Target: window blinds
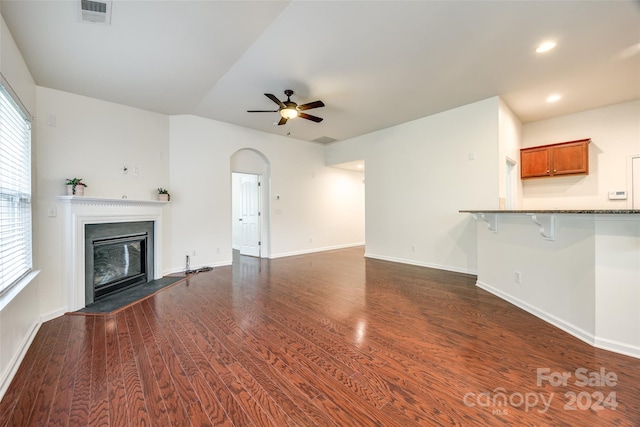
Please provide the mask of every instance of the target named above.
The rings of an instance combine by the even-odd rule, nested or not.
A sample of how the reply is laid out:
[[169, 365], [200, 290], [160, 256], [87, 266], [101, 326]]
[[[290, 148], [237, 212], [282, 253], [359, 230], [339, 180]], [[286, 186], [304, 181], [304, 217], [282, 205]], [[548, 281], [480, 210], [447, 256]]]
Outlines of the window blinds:
[[32, 270], [31, 204], [31, 136], [30, 123], [4, 86], [0, 85], [0, 295]]

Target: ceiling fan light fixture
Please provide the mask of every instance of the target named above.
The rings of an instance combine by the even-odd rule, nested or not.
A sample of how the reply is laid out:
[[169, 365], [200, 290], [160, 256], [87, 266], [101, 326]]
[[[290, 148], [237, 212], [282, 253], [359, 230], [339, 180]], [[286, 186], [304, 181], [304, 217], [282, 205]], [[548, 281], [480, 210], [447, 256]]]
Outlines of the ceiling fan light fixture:
[[546, 102], [551, 103], [553, 103], [558, 101], [561, 99], [561, 95], [557, 94], [551, 94], [546, 98]]
[[292, 107], [287, 107], [289, 108], [284, 108], [280, 110], [280, 114], [283, 118], [290, 119], [294, 118], [298, 116], [298, 110]]
[[536, 48], [536, 52], [539, 53], [543, 53], [548, 51], [552, 49], [556, 46], [556, 42], [549, 40], [542, 43]]
[[319, 100], [301, 105], [299, 105], [289, 99], [293, 95], [293, 91], [289, 89], [284, 91], [287, 101], [280, 101], [275, 95], [268, 93], [263, 94], [279, 106], [279, 110], [246, 110], [251, 113], [260, 112], [278, 112], [282, 118], [277, 123], [278, 126], [286, 124], [289, 119], [298, 118], [309, 120], [318, 123], [322, 122], [322, 118], [306, 113], [306, 110], [314, 109], [325, 106], [323, 102]]

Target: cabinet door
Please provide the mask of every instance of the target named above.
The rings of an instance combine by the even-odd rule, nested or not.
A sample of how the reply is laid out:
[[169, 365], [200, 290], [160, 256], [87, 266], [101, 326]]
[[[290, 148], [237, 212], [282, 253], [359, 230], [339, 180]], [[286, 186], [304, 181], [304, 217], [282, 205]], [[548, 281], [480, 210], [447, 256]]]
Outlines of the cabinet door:
[[522, 150], [520, 162], [521, 168], [521, 178], [526, 178], [548, 176], [550, 175], [550, 150], [546, 147]]
[[553, 167], [553, 175], [582, 174], [588, 174], [588, 144], [584, 142], [578, 142], [570, 144], [560, 145], [553, 147], [552, 163]]

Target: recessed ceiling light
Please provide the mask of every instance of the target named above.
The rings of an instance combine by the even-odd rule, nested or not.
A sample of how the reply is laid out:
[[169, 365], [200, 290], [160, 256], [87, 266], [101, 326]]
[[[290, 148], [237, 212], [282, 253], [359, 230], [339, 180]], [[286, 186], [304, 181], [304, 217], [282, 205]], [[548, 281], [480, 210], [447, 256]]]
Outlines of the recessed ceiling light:
[[557, 94], [553, 94], [549, 96], [548, 96], [546, 100], [546, 102], [552, 103], [557, 101], [561, 99], [561, 95]]
[[548, 51], [552, 49], [557, 45], [554, 41], [546, 41], [542, 43], [536, 48], [536, 53], [543, 53]]

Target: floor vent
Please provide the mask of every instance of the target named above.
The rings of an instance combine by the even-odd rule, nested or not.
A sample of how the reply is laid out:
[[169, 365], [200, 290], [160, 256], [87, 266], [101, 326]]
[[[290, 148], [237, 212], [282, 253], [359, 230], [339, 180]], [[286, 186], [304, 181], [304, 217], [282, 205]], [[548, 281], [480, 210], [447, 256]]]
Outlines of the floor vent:
[[88, 22], [98, 24], [110, 25], [111, 21], [111, 0], [93, 1], [95, 0], [78, 0], [79, 7], [78, 14], [80, 22]]

